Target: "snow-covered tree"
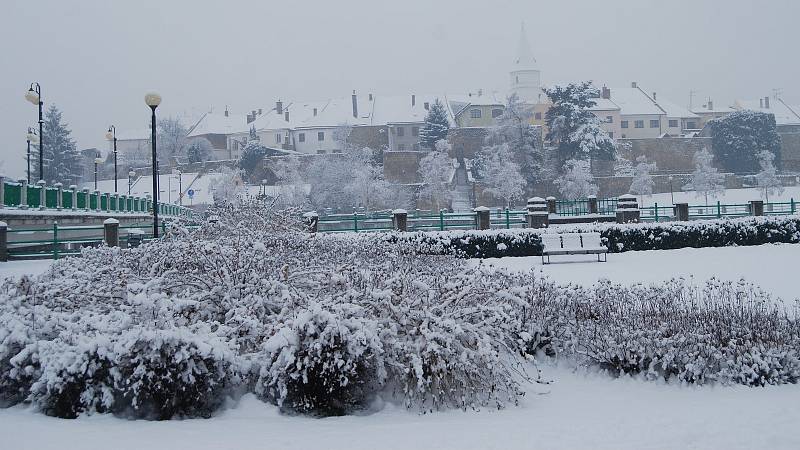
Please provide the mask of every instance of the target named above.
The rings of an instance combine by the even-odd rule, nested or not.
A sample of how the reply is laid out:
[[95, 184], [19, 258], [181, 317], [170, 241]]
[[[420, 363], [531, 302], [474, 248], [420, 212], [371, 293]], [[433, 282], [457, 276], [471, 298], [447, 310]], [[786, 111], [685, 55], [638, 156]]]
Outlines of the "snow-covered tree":
[[350, 140], [350, 137], [352, 133], [352, 126], [345, 123], [337, 126], [333, 131], [331, 136], [334, 142], [336, 143], [337, 149], [343, 152], [348, 151], [353, 149], [353, 146]]
[[245, 192], [241, 176], [240, 171], [224, 167], [219, 173], [207, 175], [211, 178], [208, 185], [210, 190], [213, 194], [213, 200], [216, 205], [236, 205], [240, 203]]
[[447, 111], [444, 105], [437, 98], [431, 106], [428, 113], [425, 118], [425, 122], [419, 133], [420, 143], [423, 148], [433, 149], [438, 141], [443, 139], [447, 139], [450, 124]]
[[159, 119], [157, 127], [157, 140], [159, 161], [163, 164], [169, 162], [171, 158], [176, 158], [181, 159], [187, 156], [187, 151], [189, 144], [187, 137], [189, 131], [178, 118], [168, 117], [167, 118]]
[[544, 156], [540, 143], [541, 139], [540, 130], [531, 124], [533, 113], [532, 109], [524, 104], [515, 93], [508, 97], [502, 115], [496, 119], [497, 125], [490, 130], [487, 136], [487, 146], [507, 144], [514, 159], [519, 165], [526, 183], [531, 184], [541, 179]]
[[241, 152], [237, 166], [245, 173], [248, 178], [251, 177], [257, 167], [261, 162], [267, 153], [267, 148], [261, 144], [259, 140], [250, 140]]
[[[66, 186], [78, 183], [82, 172], [82, 157], [76, 148], [76, 144], [71, 135], [71, 131], [66, 123], [62, 122], [62, 113], [56, 105], [52, 105], [45, 113], [44, 122], [44, 179], [50, 184], [60, 182]], [[36, 167], [32, 160], [32, 171], [40, 176], [34, 169]], [[32, 177], [32, 180], [38, 180], [40, 177]]]
[[694, 155], [694, 159], [695, 169], [691, 176], [690, 182], [683, 186], [683, 191], [695, 191], [697, 196], [704, 196], [706, 205], [708, 204], [708, 196], [720, 192], [724, 189], [724, 182], [725, 178], [724, 174], [719, 173], [717, 169], [711, 165], [713, 157], [706, 148]]
[[304, 204], [306, 199], [305, 187], [301, 169], [301, 163], [299, 158], [295, 157], [283, 157], [279, 158], [275, 158], [272, 166], [272, 170], [276, 177], [277, 195], [277, 200], [280, 205], [288, 206]]
[[633, 194], [637, 194], [641, 196], [650, 195], [653, 193], [654, 182], [652, 174], [657, 168], [656, 163], [649, 163], [644, 155], [637, 157], [637, 163], [634, 169], [633, 179], [629, 189], [629, 192]]
[[187, 158], [189, 163], [196, 163], [205, 161], [209, 159], [213, 152], [213, 148], [210, 142], [204, 138], [196, 138], [188, 145], [187, 152]]
[[589, 160], [596, 159], [603, 159], [610, 160], [614, 158], [616, 150], [616, 144], [601, 127], [600, 121], [596, 115], [588, 109], [596, 105], [595, 99], [599, 96], [598, 90], [589, 82], [569, 84], [546, 89], [546, 93], [553, 104], [546, 114], [545, 121], [548, 131], [546, 139], [556, 146], [561, 162], [573, 159]]
[[454, 172], [453, 161], [449, 156], [450, 145], [446, 140], [442, 139], [435, 144], [436, 149], [430, 152], [420, 160], [418, 173], [422, 186], [419, 192], [419, 198], [428, 200], [438, 210], [445, 206], [452, 197], [451, 179]]
[[780, 162], [781, 140], [776, 128], [776, 122], [773, 114], [747, 110], [733, 112], [721, 118], [716, 119], [709, 122], [713, 144], [712, 148], [717, 162], [724, 170], [737, 173], [751, 173], [759, 169], [760, 154], [764, 151], [770, 151]]
[[495, 197], [504, 200], [505, 206], [510, 207], [513, 201], [521, 198], [524, 192], [525, 180], [521, 172], [519, 164], [515, 162], [508, 144], [504, 143], [483, 148], [479, 157], [479, 175], [486, 191]]
[[777, 171], [773, 163], [775, 157], [774, 153], [768, 150], [763, 150], [758, 155], [759, 164], [761, 169], [759, 173], [756, 176], [758, 186], [763, 189], [764, 196], [766, 201], [769, 202], [769, 195], [778, 195], [782, 193], [784, 189], [780, 180], [777, 176]]
[[555, 179], [554, 182], [565, 199], [572, 200], [584, 199], [589, 196], [596, 195], [598, 191], [598, 186], [594, 184], [592, 175], [587, 161], [571, 159], [565, 163], [563, 175]]

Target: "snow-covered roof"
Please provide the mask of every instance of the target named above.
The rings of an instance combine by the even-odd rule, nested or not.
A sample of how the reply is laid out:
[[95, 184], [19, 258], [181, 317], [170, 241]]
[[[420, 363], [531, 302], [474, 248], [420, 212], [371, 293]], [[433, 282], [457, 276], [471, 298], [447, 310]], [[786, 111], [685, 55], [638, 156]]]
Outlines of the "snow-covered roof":
[[429, 111], [425, 109], [425, 103], [432, 106], [438, 98], [447, 111], [449, 120], [451, 125], [455, 125], [452, 111], [444, 95], [439, 96], [435, 95], [414, 95], [414, 105], [412, 105], [412, 95], [398, 95], [394, 96], [379, 96], [375, 97], [373, 116], [372, 123], [378, 125], [398, 123], [423, 123]]
[[657, 105], [665, 112], [667, 117], [672, 118], [686, 118], [695, 119], [700, 117], [698, 115], [690, 111], [686, 108], [680, 106], [668, 100], [657, 98], [656, 101]]
[[[372, 118], [374, 98], [371, 102], [367, 96], [357, 96], [357, 113], [358, 117], [354, 117], [353, 112], [352, 96], [329, 99], [318, 111], [316, 116], [311, 115], [301, 119], [295, 123], [295, 128], [322, 128], [335, 127], [341, 125], [357, 126], [366, 125], [372, 125]], [[313, 102], [308, 103], [310, 106]]]
[[776, 124], [781, 125], [800, 124], [800, 111], [789, 107], [783, 101], [779, 99], [770, 98], [768, 109], [763, 99], [755, 100], [736, 100], [734, 107], [739, 110], [749, 110], [772, 114], [775, 116]]
[[626, 87], [628, 88], [610, 88], [610, 100], [615, 104], [619, 106], [622, 115], [664, 115], [665, 113], [651, 98], [638, 88]]
[[694, 107], [690, 110], [694, 113], [699, 115], [704, 114], [725, 114], [730, 113], [735, 111], [735, 109], [731, 107], [727, 106], [715, 106], [712, 102], [712, 106], [710, 109], [707, 104], [699, 107]]
[[246, 116], [244, 115], [209, 112], [202, 116], [196, 124], [189, 131], [188, 137], [193, 137], [211, 134], [229, 135], [235, 133], [249, 130]]
[[[457, 94], [447, 94], [446, 97], [449, 103], [458, 105], [485, 106], [505, 105], [505, 99], [496, 92], [492, 92], [488, 93], [482, 91], [477, 93]], [[460, 108], [453, 107], [454, 112], [456, 112], [464, 107]]]
[[611, 111], [620, 110], [620, 107], [610, 100], [600, 97], [593, 99], [596, 103], [594, 107], [586, 108], [592, 111]]

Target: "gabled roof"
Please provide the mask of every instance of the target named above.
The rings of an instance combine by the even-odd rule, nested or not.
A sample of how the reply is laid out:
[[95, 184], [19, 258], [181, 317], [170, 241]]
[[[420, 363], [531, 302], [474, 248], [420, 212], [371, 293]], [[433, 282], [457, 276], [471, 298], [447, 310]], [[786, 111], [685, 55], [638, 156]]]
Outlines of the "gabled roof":
[[313, 115], [307, 116], [295, 123], [297, 128], [321, 128], [334, 127], [342, 125], [351, 126], [357, 126], [372, 125], [372, 118], [374, 102], [376, 100], [369, 101], [367, 96], [357, 96], [357, 118], [353, 114], [352, 96], [329, 99], [318, 111], [316, 116]]
[[202, 116], [196, 124], [189, 130], [188, 137], [193, 137], [212, 134], [228, 135], [249, 130], [246, 117], [245, 115], [218, 113], [208, 112]]
[[694, 107], [690, 110], [694, 113], [699, 115], [702, 114], [725, 114], [736, 111], [735, 109], [727, 106], [723, 106], [719, 107], [712, 104], [712, 108], [708, 108], [708, 106], [704, 105], [700, 107]]
[[700, 117], [698, 115], [690, 111], [686, 108], [680, 106], [668, 100], [656, 99], [656, 103], [661, 109], [665, 111], [667, 117], [674, 118], [686, 118], [695, 119]]
[[773, 114], [778, 125], [800, 124], [800, 112], [786, 105], [782, 100], [770, 98], [768, 109], [762, 99], [756, 100], [737, 100], [733, 108], [740, 110], [744, 109], [766, 113]]
[[423, 123], [429, 111], [425, 109], [425, 104], [432, 105], [438, 99], [443, 105], [447, 113], [451, 125], [455, 125], [453, 114], [446, 96], [426, 95], [414, 95], [414, 105], [412, 105], [412, 95], [397, 95], [393, 96], [379, 96], [375, 97], [374, 110], [372, 123], [376, 125], [391, 124], [414, 123]]
[[611, 88], [610, 100], [619, 107], [621, 115], [663, 115], [667, 113], [663, 110], [647, 95], [640, 88], [627, 87], [629, 88]]
[[586, 108], [591, 111], [615, 111], [620, 110], [620, 107], [610, 100], [600, 97], [593, 99], [596, 103], [594, 107]]

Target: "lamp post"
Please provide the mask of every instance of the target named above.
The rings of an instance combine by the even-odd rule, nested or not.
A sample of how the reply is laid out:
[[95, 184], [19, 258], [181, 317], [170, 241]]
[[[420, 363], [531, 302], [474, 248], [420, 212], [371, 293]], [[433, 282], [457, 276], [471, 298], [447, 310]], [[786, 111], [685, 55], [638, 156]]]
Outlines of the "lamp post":
[[26, 100], [38, 106], [39, 118], [38, 122], [39, 126], [39, 179], [44, 180], [44, 172], [43, 163], [44, 159], [43, 152], [44, 143], [43, 128], [43, 102], [41, 98], [41, 85], [37, 82], [33, 82], [25, 95]]
[[673, 176], [671, 175], [667, 177], [669, 178], [668, 179], [670, 187], [671, 201], [674, 206], [674, 202], [673, 185]]
[[117, 142], [115, 126], [111, 125], [106, 133], [106, 137], [108, 140], [113, 142], [114, 167], [114, 192], [117, 193], [118, 191], [118, 184], [117, 180], [118, 176], [117, 165]]
[[102, 163], [102, 159], [98, 153], [96, 158], [94, 160], [94, 188], [96, 192], [98, 189], [98, 165]]
[[145, 95], [145, 102], [151, 109], [151, 134], [152, 152], [153, 200], [153, 234], [154, 238], [158, 238], [158, 186], [157, 163], [156, 121], [156, 109], [160, 104], [162, 99], [159, 94], [152, 92]]
[[180, 170], [176, 170], [176, 174], [178, 178], [179, 187], [178, 196], [178, 202], [181, 207], [182, 205], [182, 199], [183, 195], [182, 186], [182, 173]]
[[27, 178], [29, 185], [31, 182], [31, 143], [35, 144], [39, 142], [38, 136], [36, 133], [36, 131], [29, 127], [26, 138], [27, 144]]
[[128, 173], [128, 194], [130, 197], [131, 193], [132, 183], [133, 177], [137, 176], [136, 175], [136, 172], [132, 170], [131, 169]]

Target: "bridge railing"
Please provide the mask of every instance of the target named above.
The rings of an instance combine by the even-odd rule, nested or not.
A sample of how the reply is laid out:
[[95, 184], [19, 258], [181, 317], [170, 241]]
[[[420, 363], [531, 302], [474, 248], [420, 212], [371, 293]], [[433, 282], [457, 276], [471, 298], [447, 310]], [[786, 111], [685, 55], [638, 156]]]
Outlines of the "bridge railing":
[[[74, 184], [65, 189], [60, 182], [52, 186], [46, 186], [42, 180], [35, 185], [29, 185], [25, 179], [17, 181], [9, 181], [0, 176], [0, 208], [14, 208], [20, 210], [47, 210], [115, 213], [129, 213], [152, 214], [153, 202], [149, 195], [145, 197], [106, 193], [85, 189], [79, 190]], [[158, 202], [158, 215], [190, 219], [194, 219], [194, 211], [189, 208], [162, 202]]]

